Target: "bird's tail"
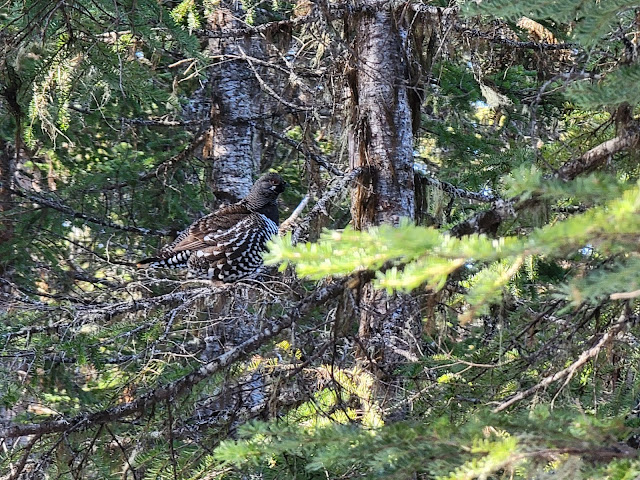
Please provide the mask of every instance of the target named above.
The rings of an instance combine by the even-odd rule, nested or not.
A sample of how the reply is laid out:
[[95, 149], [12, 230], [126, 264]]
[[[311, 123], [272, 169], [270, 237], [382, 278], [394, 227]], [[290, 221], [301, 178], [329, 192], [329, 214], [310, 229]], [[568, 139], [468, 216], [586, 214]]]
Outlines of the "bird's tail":
[[186, 250], [174, 253], [170, 256], [164, 258], [160, 257], [151, 257], [141, 260], [136, 264], [137, 268], [154, 268], [158, 267], [163, 268], [182, 268], [187, 266], [187, 262], [192, 252]]

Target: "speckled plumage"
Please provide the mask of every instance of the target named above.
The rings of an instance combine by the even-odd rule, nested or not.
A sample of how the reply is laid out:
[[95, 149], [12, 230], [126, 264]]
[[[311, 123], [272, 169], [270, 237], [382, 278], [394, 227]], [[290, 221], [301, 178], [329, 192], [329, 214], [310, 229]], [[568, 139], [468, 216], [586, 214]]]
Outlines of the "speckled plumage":
[[270, 238], [278, 232], [279, 215], [277, 205], [277, 196], [284, 191], [285, 183], [278, 174], [270, 173], [261, 177], [254, 185], [246, 198], [237, 203], [223, 207], [195, 222], [179, 235], [173, 242], [162, 249], [157, 257], [148, 258], [138, 263], [138, 267], [188, 268], [190, 272], [200, 277], [204, 276], [215, 281], [234, 282], [255, 272], [262, 264], [262, 255]]

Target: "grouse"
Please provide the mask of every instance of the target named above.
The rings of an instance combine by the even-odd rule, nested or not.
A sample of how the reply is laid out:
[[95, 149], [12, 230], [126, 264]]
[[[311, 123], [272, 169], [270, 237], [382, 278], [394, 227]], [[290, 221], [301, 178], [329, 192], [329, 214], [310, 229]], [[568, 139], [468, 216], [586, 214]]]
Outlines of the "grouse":
[[269, 173], [262, 176], [253, 186], [248, 196], [236, 203], [222, 207], [216, 211], [197, 220], [177, 237], [174, 242], [164, 247], [156, 257], [144, 259], [137, 264], [138, 268], [156, 267], [175, 268], [188, 268], [190, 272], [199, 277], [205, 276], [214, 281], [233, 282], [253, 273], [262, 265], [262, 255], [270, 238], [278, 232], [279, 216], [277, 204], [277, 196], [284, 191], [286, 184], [277, 173]]

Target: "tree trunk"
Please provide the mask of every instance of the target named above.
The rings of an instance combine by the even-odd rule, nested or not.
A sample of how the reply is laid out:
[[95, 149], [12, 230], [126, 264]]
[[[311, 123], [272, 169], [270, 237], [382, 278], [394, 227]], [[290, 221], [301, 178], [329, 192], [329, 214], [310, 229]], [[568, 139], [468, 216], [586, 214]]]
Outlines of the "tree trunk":
[[0, 243], [9, 242], [13, 236], [13, 222], [5, 216], [12, 207], [12, 197], [10, 189], [11, 188], [14, 166], [14, 156], [8, 143], [0, 139]]
[[[240, 39], [213, 38], [209, 40], [209, 53], [220, 61], [212, 66], [210, 79], [212, 96], [212, 104], [210, 141], [203, 157], [212, 163], [212, 175], [210, 183], [213, 192], [219, 201], [232, 203], [247, 195], [252, 185], [254, 173], [259, 169], [261, 148], [257, 133], [250, 123], [258, 117], [260, 88], [254, 73], [247, 62], [242, 57], [255, 55], [259, 51], [258, 40], [247, 37], [244, 42]], [[238, 19], [245, 17], [238, 4], [223, 0], [220, 5], [208, 18], [209, 28], [214, 31], [241, 27], [242, 23]]]
[[[351, 17], [350, 31], [354, 33], [352, 66], [348, 80], [351, 100], [352, 128], [349, 140], [349, 148], [351, 168], [362, 167], [366, 170], [353, 194], [351, 209], [355, 228], [364, 229], [384, 223], [397, 224], [402, 217], [413, 219], [415, 206], [414, 189], [412, 115], [407, 89], [408, 78], [406, 37], [407, 31], [401, 20], [396, 19], [391, 11], [379, 9], [373, 4]], [[388, 380], [398, 365], [415, 359], [421, 328], [419, 314], [416, 303], [410, 296], [397, 294], [389, 295], [384, 291], [374, 290], [369, 282], [359, 287], [359, 317], [360, 361], [371, 371]]]

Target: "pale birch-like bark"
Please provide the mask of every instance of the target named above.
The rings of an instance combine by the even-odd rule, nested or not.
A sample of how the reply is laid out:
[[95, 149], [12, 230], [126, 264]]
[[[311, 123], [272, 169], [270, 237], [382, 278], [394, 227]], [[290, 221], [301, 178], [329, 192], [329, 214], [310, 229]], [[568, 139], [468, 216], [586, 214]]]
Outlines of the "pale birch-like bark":
[[[400, 14], [396, 17], [392, 11], [372, 5], [351, 16], [349, 28], [354, 36], [352, 66], [348, 81], [352, 112], [349, 148], [351, 168], [362, 168], [363, 172], [352, 197], [352, 211], [354, 226], [358, 229], [364, 229], [384, 223], [396, 224], [402, 217], [413, 219], [415, 206], [414, 191], [412, 114], [407, 92], [406, 31]], [[416, 303], [409, 295], [391, 294], [374, 289], [369, 282], [359, 286], [358, 296], [360, 355], [361, 361], [371, 370], [386, 377], [400, 364], [415, 360], [420, 334], [420, 320]]]
[[[243, 57], [255, 53], [258, 49], [257, 40], [248, 37], [244, 39], [213, 38], [209, 39], [209, 53], [217, 61], [211, 68], [210, 80], [212, 96], [211, 129], [210, 141], [205, 149], [205, 155], [212, 163], [212, 175], [210, 183], [213, 192], [219, 201], [229, 203], [236, 202], [248, 194], [253, 182], [253, 175], [258, 170], [260, 163], [260, 150], [256, 132], [251, 123], [258, 113], [260, 88], [252, 70]], [[208, 18], [210, 30], [214, 31], [242, 26], [238, 19], [243, 17], [239, 4], [224, 1]]]

